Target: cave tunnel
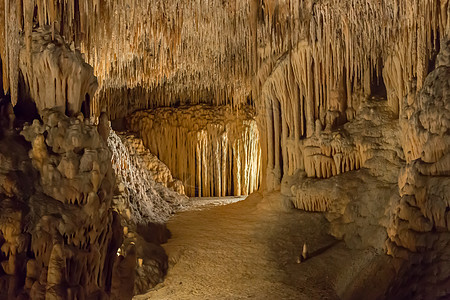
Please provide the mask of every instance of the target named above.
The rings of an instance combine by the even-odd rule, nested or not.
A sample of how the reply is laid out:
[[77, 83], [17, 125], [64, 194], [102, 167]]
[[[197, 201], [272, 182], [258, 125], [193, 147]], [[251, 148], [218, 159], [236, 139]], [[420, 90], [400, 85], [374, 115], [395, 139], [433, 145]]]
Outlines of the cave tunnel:
[[175, 1], [151, 0], [98, 1], [82, 0], [3, 1], [0, 10], [0, 140], [0, 299], [429, 299], [450, 298], [450, 247], [449, 110], [450, 64], [450, 4], [443, 0], [381, 0], [241, 0]]

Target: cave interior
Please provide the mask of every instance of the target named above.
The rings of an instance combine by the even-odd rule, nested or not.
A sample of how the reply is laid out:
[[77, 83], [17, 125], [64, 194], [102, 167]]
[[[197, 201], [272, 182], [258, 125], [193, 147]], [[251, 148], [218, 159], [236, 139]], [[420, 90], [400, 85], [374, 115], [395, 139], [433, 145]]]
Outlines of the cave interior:
[[0, 0], [0, 299], [280, 299], [450, 299], [450, 6], [447, 0], [85, 0]]

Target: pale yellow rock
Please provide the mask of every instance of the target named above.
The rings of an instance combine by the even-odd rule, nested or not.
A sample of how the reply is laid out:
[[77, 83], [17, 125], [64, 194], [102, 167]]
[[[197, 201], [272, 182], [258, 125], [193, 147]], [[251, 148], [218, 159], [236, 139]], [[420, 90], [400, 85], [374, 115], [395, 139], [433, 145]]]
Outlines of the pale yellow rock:
[[70, 50], [61, 37], [50, 39], [51, 33], [48, 27], [41, 27], [31, 33], [29, 46], [21, 51], [19, 62], [19, 67], [31, 97], [35, 102], [38, 110], [41, 114], [44, 109], [55, 108], [62, 112], [67, 112], [73, 115], [80, 112], [84, 101], [93, 97], [98, 86], [96, 77], [94, 76], [92, 67], [85, 63], [79, 52]]
[[259, 134], [254, 117], [254, 113], [249, 107], [244, 107], [239, 110], [234, 110], [228, 106], [210, 106], [198, 105], [187, 107], [181, 107], [177, 109], [162, 108], [151, 111], [138, 112], [130, 116], [129, 121], [130, 129], [137, 132], [142, 136], [145, 146], [165, 164], [175, 176], [181, 180], [185, 187], [186, 194], [190, 196], [209, 196], [246, 195], [254, 191], [259, 187], [260, 165], [260, 147]]

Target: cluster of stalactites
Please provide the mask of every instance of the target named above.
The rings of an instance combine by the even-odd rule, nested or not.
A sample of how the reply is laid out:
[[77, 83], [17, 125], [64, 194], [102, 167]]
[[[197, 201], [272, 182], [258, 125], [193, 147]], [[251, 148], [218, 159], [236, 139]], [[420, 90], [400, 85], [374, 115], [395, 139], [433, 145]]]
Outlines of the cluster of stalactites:
[[42, 113], [44, 109], [57, 108], [63, 113], [70, 115], [74, 115], [82, 110], [88, 118], [89, 116], [89, 104], [91, 97], [93, 97], [98, 86], [96, 77], [94, 76], [92, 67], [84, 62], [82, 57], [79, 52], [69, 48], [59, 34], [52, 33], [48, 26], [44, 26], [33, 31], [31, 36], [32, 40], [31, 49], [30, 53], [24, 48], [21, 49], [19, 59], [19, 68], [24, 80], [25, 89], [34, 101], [39, 112]]
[[15, 100], [17, 92], [18, 72], [17, 64], [20, 40], [25, 37], [26, 49], [30, 49], [32, 26], [50, 25], [53, 31], [61, 34], [70, 45], [72, 43], [85, 54], [87, 62], [93, 66], [100, 83], [105, 89], [112, 88], [145, 86], [149, 90], [161, 86], [167, 86], [168, 92], [176, 94], [183, 93], [187, 86], [194, 102], [196, 90], [209, 90], [215, 93], [218, 98], [245, 98], [249, 91], [250, 81], [243, 82], [242, 78], [251, 74], [251, 67], [248, 58], [248, 52], [256, 52], [248, 42], [251, 32], [246, 23], [250, 12], [250, 7], [248, 1], [157, 1], [139, 0], [117, 1], [112, 0], [48, 1], [34, 0], [24, 1], [8, 0], [0, 3], [0, 9], [4, 16], [0, 18], [0, 34], [2, 38], [0, 44], [0, 55], [3, 61], [4, 85], [5, 92], [10, 90]]
[[[447, 32], [450, 24], [447, 20], [449, 7], [446, 1], [431, 0], [421, 1], [336, 1], [330, 0], [310, 5], [310, 0], [299, 3], [305, 10], [294, 10], [293, 1], [284, 1], [284, 6], [276, 1], [270, 1], [279, 8], [273, 10], [274, 16], [266, 15], [265, 25], [272, 24], [272, 28], [258, 27], [259, 44], [266, 48], [259, 48], [258, 74], [255, 79], [256, 106], [264, 139], [269, 142], [263, 144], [263, 153], [267, 153], [268, 171], [278, 180], [286, 173], [292, 173], [298, 168], [305, 169], [300, 148], [290, 154], [289, 147], [282, 147], [310, 137], [322, 130], [332, 130], [355, 117], [359, 113], [361, 101], [370, 95], [376, 95], [387, 101], [389, 107], [397, 116], [402, 113], [402, 100], [409, 90], [411, 81], [415, 80], [419, 89], [422, 85], [426, 75], [432, 67], [432, 61], [439, 44], [440, 33]], [[330, 160], [328, 166], [319, 167], [319, 177], [327, 177], [334, 174]], [[289, 38], [280, 40], [276, 39], [278, 32]], [[355, 156], [353, 165], [357, 168], [359, 158]], [[331, 174], [322, 174], [322, 169], [329, 169]], [[377, 87], [382, 92], [377, 95]], [[307, 17], [305, 11], [311, 12]], [[301, 19], [303, 23], [296, 22]]]
[[260, 162], [260, 147], [259, 134], [252, 109], [245, 107], [238, 111], [234, 111], [228, 106], [216, 106], [196, 105], [198, 106], [181, 107], [176, 109], [166, 108], [137, 112], [129, 118], [130, 129], [139, 133], [142, 137], [145, 146], [149, 148], [152, 153], [165, 163], [176, 177], [183, 181], [188, 196], [207, 196], [247, 195], [259, 188]]
[[[34, 25], [49, 25], [85, 54], [87, 62], [92, 65], [103, 89], [144, 87], [150, 92], [163, 87], [166, 97], [152, 97], [153, 106], [159, 106], [171, 99], [171, 104], [178, 102], [179, 95], [189, 95], [193, 104], [203, 101], [204, 92], [209, 90], [211, 104], [244, 103], [253, 87], [253, 96], [259, 95], [266, 80], [281, 58], [288, 56], [293, 77], [301, 95], [313, 102], [312, 118], [324, 120], [333, 88], [342, 83], [345, 87], [346, 103], [349, 108], [356, 107], [351, 93], [359, 87], [368, 93], [375, 74], [384, 77], [393, 109], [399, 110], [398, 100], [408, 89], [407, 81], [416, 77], [420, 88], [428, 69], [428, 62], [438, 37], [447, 27], [448, 7], [447, 0], [388, 0], [384, 1], [366, 0], [329, 0], [317, 2], [310, 0], [269, 0], [223, 1], [219, 0], [157, 1], [138, 0], [116, 1], [111, 0], [49, 1], [36, 0], [24, 1], [7, 0], [0, 4], [0, 37], [0, 54], [3, 64], [3, 86], [15, 99], [19, 74], [17, 63], [20, 40], [24, 36], [26, 48], [30, 50], [31, 32]], [[306, 59], [300, 60], [291, 53], [303, 43], [307, 44]], [[97, 114], [105, 103], [92, 107]]]

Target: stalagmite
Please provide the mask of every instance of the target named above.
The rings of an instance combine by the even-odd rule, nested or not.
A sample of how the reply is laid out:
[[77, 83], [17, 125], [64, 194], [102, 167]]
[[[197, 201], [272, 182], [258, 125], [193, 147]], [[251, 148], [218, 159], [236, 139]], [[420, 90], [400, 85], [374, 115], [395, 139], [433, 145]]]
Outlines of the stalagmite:
[[308, 251], [306, 243], [303, 244], [302, 255], [301, 254], [303, 261], [307, 259], [308, 257]]

